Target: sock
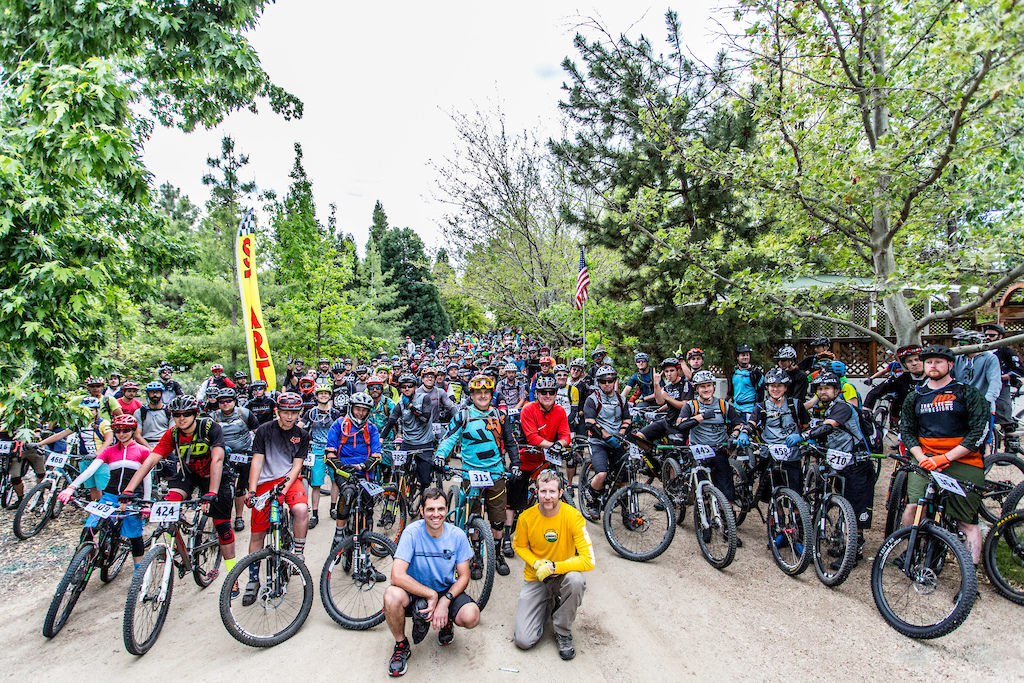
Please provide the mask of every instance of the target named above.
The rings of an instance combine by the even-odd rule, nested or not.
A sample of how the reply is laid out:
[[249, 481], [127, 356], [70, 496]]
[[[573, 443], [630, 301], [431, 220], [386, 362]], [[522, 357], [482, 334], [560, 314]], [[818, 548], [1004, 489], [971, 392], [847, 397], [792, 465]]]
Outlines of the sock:
[[236, 562], [236, 558], [224, 559], [225, 570], [230, 572]]
[[318, 519], [318, 509], [314, 509], [312, 512], [312, 517]]
[[259, 564], [254, 562], [249, 567], [249, 575], [250, 581], [257, 582], [259, 581]]
[[303, 555], [304, 549], [306, 542], [306, 538], [295, 538], [293, 541], [293, 552], [299, 555]]

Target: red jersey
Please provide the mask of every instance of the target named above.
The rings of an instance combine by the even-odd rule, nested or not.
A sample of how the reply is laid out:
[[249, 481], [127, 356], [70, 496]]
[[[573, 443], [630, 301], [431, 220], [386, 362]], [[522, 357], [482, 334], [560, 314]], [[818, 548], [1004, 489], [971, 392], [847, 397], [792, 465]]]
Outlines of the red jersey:
[[[568, 444], [571, 438], [567, 416], [564, 409], [556, 403], [545, 414], [538, 401], [533, 401], [526, 404], [522, 409], [520, 415], [520, 420], [524, 436], [528, 444], [532, 446], [537, 446], [543, 441], [552, 441], [561, 440]], [[531, 449], [521, 449], [520, 456], [522, 469], [527, 470], [535, 469], [544, 463], [543, 456], [535, 454]]]

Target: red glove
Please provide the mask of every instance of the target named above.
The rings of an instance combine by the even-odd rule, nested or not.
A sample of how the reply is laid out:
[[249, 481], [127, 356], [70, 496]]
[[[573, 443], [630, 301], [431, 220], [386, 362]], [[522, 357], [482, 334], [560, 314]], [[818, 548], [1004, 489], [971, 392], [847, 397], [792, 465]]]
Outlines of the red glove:
[[932, 471], [944, 468], [950, 462], [946, 456], [942, 455], [939, 455], [926, 458], [919, 463], [925, 469]]

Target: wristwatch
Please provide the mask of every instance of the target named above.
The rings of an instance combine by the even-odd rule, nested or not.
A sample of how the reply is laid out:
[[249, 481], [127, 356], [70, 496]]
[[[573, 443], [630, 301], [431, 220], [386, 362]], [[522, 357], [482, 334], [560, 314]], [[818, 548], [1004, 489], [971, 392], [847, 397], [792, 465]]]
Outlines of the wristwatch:
[[447, 591], [443, 596], [450, 600], [448, 601], [454, 601], [454, 597], [450, 591]]

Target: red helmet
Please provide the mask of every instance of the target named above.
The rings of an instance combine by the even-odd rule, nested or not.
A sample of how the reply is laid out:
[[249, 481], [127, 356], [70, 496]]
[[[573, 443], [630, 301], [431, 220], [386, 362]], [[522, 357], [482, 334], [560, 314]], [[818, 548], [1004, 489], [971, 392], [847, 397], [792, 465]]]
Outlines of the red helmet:
[[211, 372], [215, 373], [218, 372], [223, 372], [223, 365], [219, 364], [220, 363], [216, 363], [212, 365], [211, 366]]
[[907, 345], [909, 346], [904, 346], [897, 349], [897, 357], [901, 360], [912, 355], [919, 355], [923, 350], [920, 345]]
[[308, 377], [304, 377], [299, 380], [299, 388], [302, 393], [309, 393], [313, 391], [315, 386], [315, 380]]
[[116, 430], [124, 428], [135, 430], [138, 425], [136, 418], [132, 415], [126, 414], [122, 414], [113, 418], [111, 425], [112, 430]]
[[539, 364], [542, 365], [548, 364], [549, 365], [554, 365], [554, 359], [549, 356], [544, 356], [539, 358]]
[[278, 397], [277, 404], [277, 408], [280, 410], [292, 410], [297, 411], [302, 409], [302, 398], [297, 394], [293, 392], [285, 392]]
[[131, 389], [138, 390], [140, 385], [132, 381], [127, 381], [122, 385], [122, 389], [126, 391]]

